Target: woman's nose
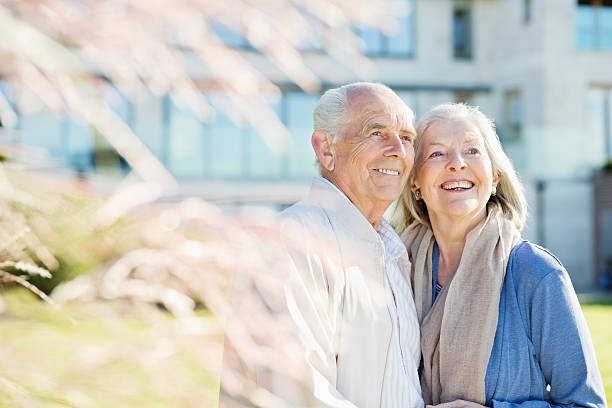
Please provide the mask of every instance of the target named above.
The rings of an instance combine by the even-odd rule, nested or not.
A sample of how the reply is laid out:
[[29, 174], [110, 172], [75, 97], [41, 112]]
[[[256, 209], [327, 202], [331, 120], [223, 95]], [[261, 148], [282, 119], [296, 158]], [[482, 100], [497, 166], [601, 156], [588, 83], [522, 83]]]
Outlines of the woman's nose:
[[455, 152], [450, 154], [448, 163], [447, 164], [447, 170], [450, 171], [454, 172], [462, 170], [466, 168], [466, 163], [464, 159], [462, 154], [458, 152]]

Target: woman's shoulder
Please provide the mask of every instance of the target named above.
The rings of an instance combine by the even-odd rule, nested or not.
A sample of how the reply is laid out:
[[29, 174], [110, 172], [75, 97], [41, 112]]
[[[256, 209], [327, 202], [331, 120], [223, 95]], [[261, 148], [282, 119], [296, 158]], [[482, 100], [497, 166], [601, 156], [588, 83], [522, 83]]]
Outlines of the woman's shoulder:
[[550, 280], [565, 279], [567, 276], [567, 272], [559, 259], [545, 248], [531, 242], [524, 240], [515, 246], [510, 255], [507, 268], [507, 272], [518, 285], [535, 287], [544, 279]]

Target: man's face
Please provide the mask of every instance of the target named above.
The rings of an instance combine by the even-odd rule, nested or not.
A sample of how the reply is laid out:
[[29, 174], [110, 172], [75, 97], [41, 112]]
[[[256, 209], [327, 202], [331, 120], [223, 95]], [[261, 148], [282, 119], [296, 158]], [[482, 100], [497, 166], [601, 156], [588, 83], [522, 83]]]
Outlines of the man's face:
[[407, 181], [414, 159], [413, 141], [416, 132], [412, 124], [412, 113], [400, 98], [387, 90], [366, 89], [352, 92], [348, 97], [352, 119], [345, 129], [339, 140], [333, 144], [334, 160], [334, 167], [331, 173], [334, 184], [345, 193], [348, 197], [364, 215], [372, 209], [387, 208], [401, 193]]

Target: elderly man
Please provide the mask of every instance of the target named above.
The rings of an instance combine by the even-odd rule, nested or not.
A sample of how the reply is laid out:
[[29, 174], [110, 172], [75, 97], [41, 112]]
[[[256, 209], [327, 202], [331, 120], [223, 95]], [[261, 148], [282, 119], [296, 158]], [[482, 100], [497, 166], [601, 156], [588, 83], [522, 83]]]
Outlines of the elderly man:
[[408, 275], [410, 265], [405, 248], [398, 236], [382, 217], [389, 205], [398, 198], [407, 181], [414, 160], [413, 141], [415, 134], [412, 112], [392, 90], [382, 84], [356, 83], [327, 91], [321, 98], [314, 111], [314, 130], [312, 144], [320, 165], [321, 177], [314, 180], [307, 198], [284, 211], [283, 235], [292, 263], [292, 274], [286, 286], [288, 307], [306, 349], [305, 356], [312, 373], [311, 386], [318, 405], [334, 407], [423, 407], [417, 370], [420, 359], [419, 328]]

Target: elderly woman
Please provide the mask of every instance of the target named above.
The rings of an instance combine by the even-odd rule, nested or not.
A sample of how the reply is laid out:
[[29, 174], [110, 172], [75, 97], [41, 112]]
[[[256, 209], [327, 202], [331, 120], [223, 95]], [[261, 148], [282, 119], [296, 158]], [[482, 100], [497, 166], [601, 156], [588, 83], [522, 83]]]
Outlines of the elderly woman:
[[604, 391], [589, 332], [567, 272], [556, 257], [543, 248], [521, 239], [520, 232], [526, 219], [526, 203], [521, 185], [510, 161], [503, 151], [493, 125], [478, 109], [461, 104], [448, 104], [436, 107], [424, 117], [418, 127], [415, 145], [415, 164], [398, 207], [401, 214], [400, 228], [413, 264], [412, 283], [420, 323], [423, 360], [421, 383], [425, 403], [450, 407], [473, 407], [481, 405], [499, 407], [548, 407], [552, 405], [606, 407]]

